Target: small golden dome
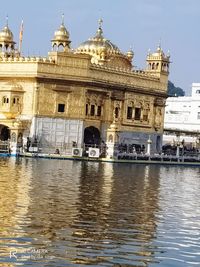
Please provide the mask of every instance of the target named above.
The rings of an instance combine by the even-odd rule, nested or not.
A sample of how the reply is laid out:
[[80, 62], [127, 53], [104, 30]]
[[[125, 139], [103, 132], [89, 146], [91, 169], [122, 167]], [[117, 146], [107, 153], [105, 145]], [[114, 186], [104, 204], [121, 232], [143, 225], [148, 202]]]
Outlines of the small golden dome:
[[53, 40], [51, 41], [60, 41], [64, 42], [69, 41], [69, 33], [66, 28], [64, 24], [64, 13], [62, 16], [62, 22], [58, 30], [56, 31], [55, 31]]
[[55, 30], [54, 39], [56, 41], [62, 41], [69, 40], [69, 34], [67, 30], [63, 24], [61, 24], [59, 29], [56, 31]]
[[156, 57], [163, 56], [164, 56], [164, 53], [161, 47], [161, 43], [159, 42], [156, 52], [152, 53], [152, 56], [158, 56]]
[[65, 24], [61, 24], [58, 30], [56, 32], [55, 30], [54, 39], [56, 41], [65, 41], [69, 40], [69, 34], [67, 30], [64, 25]]
[[97, 31], [95, 36], [82, 43], [76, 50], [77, 53], [82, 53], [92, 55], [98, 54], [104, 51], [108, 57], [109, 56], [115, 54], [121, 54], [121, 52], [117, 46], [113, 44], [110, 40], [108, 40], [103, 36], [102, 23], [102, 19], [100, 19], [99, 22], [99, 27]]
[[4, 42], [13, 43], [13, 34], [9, 28], [7, 24], [0, 32], [0, 42]]
[[69, 33], [66, 28], [64, 24], [64, 13], [62, 16], [62, 22], [59, 28], [54, 34], [54, 38], [51, 40], [52, 46], [53, 51], [66, 52], [70, 50], [70, 45], [71, 41], [69, 39]]
[[158, 45], [157, 50], [158, 55], [159, 54], [163, 54], [163, 51], [160, 45]]
[[128, 54], [126, 54], [129, 59], [132, 60], [134, 56], [134, 53], [131, 47], [130, 50], [126, 53]]

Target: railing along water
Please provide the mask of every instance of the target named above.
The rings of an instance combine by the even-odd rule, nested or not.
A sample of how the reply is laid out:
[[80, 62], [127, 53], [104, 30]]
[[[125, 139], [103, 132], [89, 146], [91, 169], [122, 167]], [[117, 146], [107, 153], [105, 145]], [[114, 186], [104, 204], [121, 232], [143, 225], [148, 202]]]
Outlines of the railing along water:
[[10, 151], [9, 146], [9, 141], [0, 141], [0, 153], [9, 153], [9, 149]]

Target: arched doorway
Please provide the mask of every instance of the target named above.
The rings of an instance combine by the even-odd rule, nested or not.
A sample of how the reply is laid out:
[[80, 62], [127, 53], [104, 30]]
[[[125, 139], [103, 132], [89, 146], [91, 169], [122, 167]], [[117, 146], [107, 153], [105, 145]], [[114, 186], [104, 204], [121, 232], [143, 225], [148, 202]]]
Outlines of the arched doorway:
[[84, 134], [84, 144], [89, 145], [99, 145], [100, 143], [100, 131], [95, 127], [91, 126], [86, 128], [85, 127]]
[[8, 127], [4, 125], [0, 125], [0, 139], [1, 141], [5, 141], [9, 139], [10, 139], [10, 131]]

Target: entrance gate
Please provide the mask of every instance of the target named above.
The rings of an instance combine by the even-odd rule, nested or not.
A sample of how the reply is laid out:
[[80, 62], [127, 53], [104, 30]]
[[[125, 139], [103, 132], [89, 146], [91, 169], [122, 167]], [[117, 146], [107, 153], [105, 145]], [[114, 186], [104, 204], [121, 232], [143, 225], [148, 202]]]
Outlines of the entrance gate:
[[85, 128], [84, 133], [84, 144], [87, 145], [94, 145], [99, 146], [100, 144], [100, 132], [96, 127], [92, 126]]
[[4, 125], [0, 125], [0, 140], [3, 141], [8, 141], [6, 140], [10, 139], [10, 131], [8, 127]]

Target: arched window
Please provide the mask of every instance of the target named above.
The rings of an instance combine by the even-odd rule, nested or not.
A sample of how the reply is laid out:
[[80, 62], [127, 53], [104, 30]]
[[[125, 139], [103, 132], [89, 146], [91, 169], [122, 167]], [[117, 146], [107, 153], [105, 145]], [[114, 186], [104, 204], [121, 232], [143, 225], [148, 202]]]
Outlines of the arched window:
[[127, 119], [132, 119], [133, 107], [128, 106], [127, 109]]
[[4, 96], [2, 100], [3, 104], [8, 104], [9, 102], [9, 98], [6, 96]]
[[90, 115], [93, 116], [95, 115], [95, 105], [91, 105]]
[[86, 103], [86, 112], [85, 110], [86, 117], [88, 115], [89, 107], [88, 103], [87, 105]]
[[13, 97], [12, 102], [13, 105], [18, 105], [20, 101], [19, 102], [19, 97]]
[[141, 118], [141, 108], [137, 107], [135, 109], [135, 120], [140, 120]]
[[58, 50], [59, 52], [63, 52], [64, 51], [64, 47], [63, 43], [60, 43], [58, 46]]
[[142, 115], [143, 121], [148, 122], [150, 113], [150, 108], [149, 104], [145, 104], [143, 108], [143, 117]]
[[115, 118], [118, 118], [119, 116], [119, 107], [115, 107]]
[[98, 106], [97, 109], [97, 116], [101, 117], [99, 116], [101, 116], [102, 110], [101, 106]]

